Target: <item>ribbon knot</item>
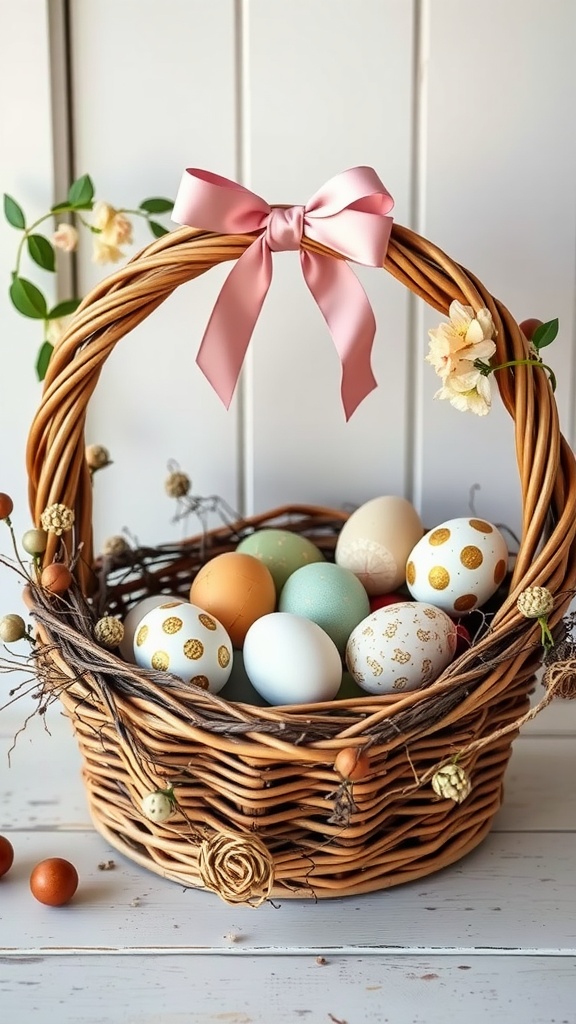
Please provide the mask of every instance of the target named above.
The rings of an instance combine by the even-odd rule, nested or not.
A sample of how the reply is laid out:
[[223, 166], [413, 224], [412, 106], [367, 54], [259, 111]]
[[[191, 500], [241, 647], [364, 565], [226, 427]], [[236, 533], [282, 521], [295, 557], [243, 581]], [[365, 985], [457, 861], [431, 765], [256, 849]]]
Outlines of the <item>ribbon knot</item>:
[[[173, 221], [200, 229], [229, 234], [257, 234], [255, 240], [245, 250], [226, 279], [209, 320], [196, 361], [226, 406], [230, 405], [248, 345], [272, 279], [272, 251], [299, 250], [303, 277], [327, 323], [342, 365], [341, 396], [347, 420], [377, 384], [371, 369], [371, 351], [376, 328], [373, 312], [365, 292], [346, 260], [382, 268], [391, 232], [393, 199], [371, 167], [354, 167], [330, 179], [304, 206], [271, 207], [265, 200], [231, 180], [198, 168], [188, 168], [184, 173], [173, 210]], [[336, 256], [307, 251], [301, 247], [304, 236], [332, 250]]]
[[293, 206], [288, 208], [273, 207], [267, 220], [265, 237], [266, 243], [272, 251], [287, 251], [300, 249], [304, 224], [304, 206]]

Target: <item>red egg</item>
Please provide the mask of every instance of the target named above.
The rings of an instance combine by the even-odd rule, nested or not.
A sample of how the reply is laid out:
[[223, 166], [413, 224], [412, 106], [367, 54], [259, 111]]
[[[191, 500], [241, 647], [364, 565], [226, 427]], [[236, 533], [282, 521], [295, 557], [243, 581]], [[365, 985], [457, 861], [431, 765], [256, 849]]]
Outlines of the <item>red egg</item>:
[[34, 868], [30, 877], [30, 889], [34, 897], [40, 902], [49, 906], [61, 906], [68, 902], [75, 894], [78, 884], [78, 875], [75, 867], [68, 861], [62, 858], [56, 857], [41, 861]]
[[370, 597], [370, 606], [371, 612], [373, 612], [380, 608], [396, 603], [409, 601], [410, 598], [398, 593], [392, 592], [394, 593], [389, 593]]
[[14, 857], [14, 853], [13, 848], [8, 839], [3, 836], [0, 836], [0, 877], [7, 873], [12, 865]]

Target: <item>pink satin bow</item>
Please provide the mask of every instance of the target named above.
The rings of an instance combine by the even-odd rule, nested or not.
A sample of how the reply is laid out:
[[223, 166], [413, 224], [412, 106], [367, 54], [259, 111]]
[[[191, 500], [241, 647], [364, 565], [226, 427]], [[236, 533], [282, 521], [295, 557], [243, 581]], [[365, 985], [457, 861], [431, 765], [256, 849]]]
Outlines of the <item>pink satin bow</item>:
[[[213, 310], [196, 361], [226, 406], [230, 404], [249, 342], [271, 282], [273, 251], [298, 250], [305, 280], [328, 325], [342, 365], [341, 396], [347, 420], [376, 385], [369, 360], [376, 328], [374, 315], [364, 289], [345, 260], [376, 267], [383, 267], [393, 220], [387, 216], [394, 202], [372, 167], [354, 167], [332, 178], [303, 206], [272, 206], [236, 182], [207, 171], [189, 167], [184, 173], [171, 217], [178, 223], [225, 234], [258, 234], [255, 240], [239, 258], [225, 282]], [[337, 252], [343, 259], [301, 250], [303, 234]]]

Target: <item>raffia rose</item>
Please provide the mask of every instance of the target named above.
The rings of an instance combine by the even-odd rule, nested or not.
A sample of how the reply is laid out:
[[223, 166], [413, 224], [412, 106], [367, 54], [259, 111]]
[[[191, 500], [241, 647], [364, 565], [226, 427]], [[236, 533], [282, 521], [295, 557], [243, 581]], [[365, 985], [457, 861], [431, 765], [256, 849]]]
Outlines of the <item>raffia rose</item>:
[[206, 888], [217, 893], [224, 901], [232, 905], [243, 904], [258, 906], [270, 896], [274, 881], [274, 867], [269, 851], [262, 841], [254, 835], [243, 835], [223, 831], [202, 842], [199, 853], [198, 867], [202, 881]]

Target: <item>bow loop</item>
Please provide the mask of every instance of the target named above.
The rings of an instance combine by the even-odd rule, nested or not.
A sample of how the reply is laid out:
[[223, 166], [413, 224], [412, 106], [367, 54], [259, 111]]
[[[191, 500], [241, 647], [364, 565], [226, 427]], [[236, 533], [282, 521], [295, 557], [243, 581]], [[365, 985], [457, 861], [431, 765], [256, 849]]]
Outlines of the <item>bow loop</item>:
[[[347, 420], [376, 385], [370, 363], [375, 327], [374, 315], [364, 289], [345, 260], [376, 267], [383, 266], [391, 231], [393, 199], [371, 167], [355, 167], [333, 177], [304, 206], [274, 207], [238, 183], [208, 171], [189, 167], [184, 173], [171, 217], [178, 223], [227, 234], [255, 234], [259, 235], [240, 257], [228, 277], [217, 300], [198, 352], [197, 363], [228, 408], [231, 401], [244, 357], [272, 278], [272, 251], [300, 250], [303, 276], [328, 325], [342, 365], [341, 395]], [[344, 259], [302, 250], [303, 236], [320, 243]]]

